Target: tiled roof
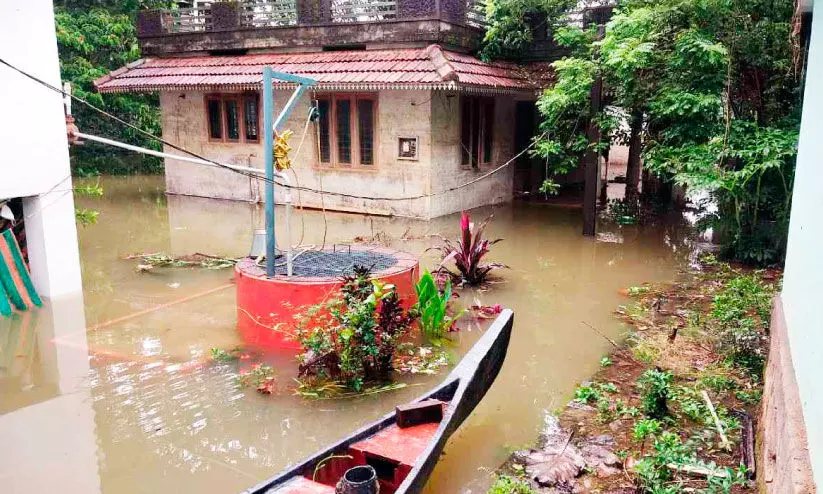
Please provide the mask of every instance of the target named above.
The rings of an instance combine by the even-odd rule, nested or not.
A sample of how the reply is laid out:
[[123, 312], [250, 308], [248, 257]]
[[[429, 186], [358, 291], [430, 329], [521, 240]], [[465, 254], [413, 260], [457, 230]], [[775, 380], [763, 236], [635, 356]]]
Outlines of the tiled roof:
[[399, 89], [416, 88], [514, 91], [533, 90], [548, 85], [550, 78], [546, 65], [520, 65], [509, 62], [484, 62], [472, 56], [444, 50], [435, 44], [426, 48], [408, 49], [335, 51], [308, 53], [252, 54], [236, 56], [206, 56], [182, 58], [148, 58], [134, 62], [95, 81], [95, 85], [100, 92], [133, 92], [167, 90], [257, 89], [262, 84], [262, 67], [270, 66], [276, 71], [316, 79], [320, 89]]

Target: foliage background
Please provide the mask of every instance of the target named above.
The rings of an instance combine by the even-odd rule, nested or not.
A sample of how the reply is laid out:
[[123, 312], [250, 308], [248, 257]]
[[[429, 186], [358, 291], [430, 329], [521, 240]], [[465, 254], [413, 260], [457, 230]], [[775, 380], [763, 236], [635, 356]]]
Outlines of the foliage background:
[[[55, 18], [62, 80], [71, 82], [73, 94], [157, 136], [161, 134], [159, 102], [156, 94], [99, 94], [94, 90], [93, 80], [140, 58], [136, 35], [135, 16], [138, 9], [165, 6], [168, 2], [153, 0], [55, 0]], [[163, 173], [162, 159], [140, 155], [93, 143], [87, 143], [83, 146], [74, 146], [71, 151], [72, 169], [77, 174], [118, 174]], [[146, 138], [77, 102], [71, 106], [81, 131], [159, 150], [158, 142]]]
[[[576, 168], [590, 145], [601, 151], [612, 141], [628, 143], [627, 198], [632, 202], [632, 163], [643, 161], [644, 167], [670, 183], [686, 186], [689, 191], [708, 193], [717, 209], [706, 218], [705, 224], [716, 229], [726, 256], [754, 264], [781, 263], [784, 258], [801, 107], [803, 58], [793, 0], [620, 0], [601, 40], [596, 38], [594, 27], [584, 30], [572, 26], [555, 25], [551, 31], [555, 41], [571, 54], [553, 63], [557, 81], [537, 102], [543, 120], [534, 153], [546, 160], [552, 177]], [[529, 42], [524, 25], [542, 15], [554, 15], [561, 6], [556, 0], [492, 0], [488, 10], [493, 20], [484, 52], [487, 56], [505, 56], [522, 49]], [[596, 77], [602, 75], [610, 106], [593, 117], [589, 115], [589, 91]], [[585, 132], [589, 118], [595, 118], [604, 132], [600, 142], [588, 143]], [[617, 125], [619, 117], [628, 121], [630, 132]], [[555, 189], [552, 179], [543, 184], [545, 192]]]

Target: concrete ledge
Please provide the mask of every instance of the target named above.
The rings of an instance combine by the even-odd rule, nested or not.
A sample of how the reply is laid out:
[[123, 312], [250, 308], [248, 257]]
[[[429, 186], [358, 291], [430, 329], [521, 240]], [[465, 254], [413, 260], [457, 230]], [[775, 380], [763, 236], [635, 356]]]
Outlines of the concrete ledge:
[[235, 29], [181, 33], [157, 33], [155, 29], [146, 29], [144, 34], [137, 34], [143, 56], [167, 57], [185, 55], [206, 54], [212, 51], [229, 50], [261, 50], [273, 52], [283, 51], [315, 50], [325, 46], [350, 45], [373, 45], [400, 44], [425, 46], [429, 44], [438, 44], [447, 49], [462, 52], [469, 52], [478, 48], [483, 37], [483, 30], [463, 24], [446, 21], [436, 18], [387, 20], [379, 22], [347, 23], [337, 23], [266, 28], [239, 27]]
[[794, 493], [799, 494], [812, 494], [817, 493], [812, 474], [806, 432], [801, 403], [789, 346], [788, 333], [781, 300], [779, 296], [774, 298], [770, 327], [771, 338], [768, 360], [765, 375], [765, 386], [758, 432], [760, 443], [758, 449], [758, 482], [761, 492], [780, 494]]

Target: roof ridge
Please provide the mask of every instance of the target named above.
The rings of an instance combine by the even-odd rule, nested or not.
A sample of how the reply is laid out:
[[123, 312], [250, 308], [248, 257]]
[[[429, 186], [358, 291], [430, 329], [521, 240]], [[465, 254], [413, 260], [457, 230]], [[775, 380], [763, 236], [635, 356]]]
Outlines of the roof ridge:
[[98, 86], [103, 84], [123, 74], [128, 72], [132, 69], [137, 67], [143, 64], [147, 61], [152, 60], [149, 58], [147, 59], [141, 58], [127, 64], [124, 66], [98, 78], [93, 81], [93, 86], [98, 90]]
[[444, 55], [440, 46], [436, 44], [431, 44], [424, 50], [434, 65], [437, 72], [442, 81], [459, 81], [459, 75], [449, 61]]

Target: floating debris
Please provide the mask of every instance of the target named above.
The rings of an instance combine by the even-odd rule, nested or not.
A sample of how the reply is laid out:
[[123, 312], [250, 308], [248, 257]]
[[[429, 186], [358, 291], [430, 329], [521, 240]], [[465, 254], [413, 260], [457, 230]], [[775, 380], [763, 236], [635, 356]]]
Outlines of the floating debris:
[[176, 257], [171, 256], [160, 253], [143, 253], [139, 254], [133, 254], [123, 258], [127, 260], [137, 259], [141, 262], [136, 267], [137, 272], [146, 272], [158, 268], [166, 268], [197, 267], [205, 269], [223, 269], [232, 267], [237, 263], [239, 259], [228, 258], [200, 253]]

